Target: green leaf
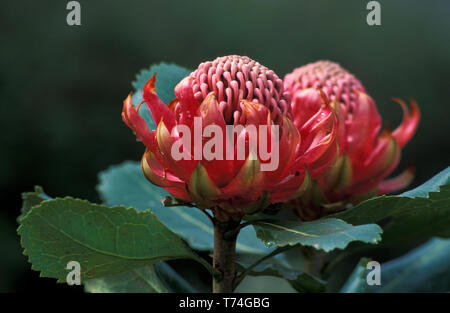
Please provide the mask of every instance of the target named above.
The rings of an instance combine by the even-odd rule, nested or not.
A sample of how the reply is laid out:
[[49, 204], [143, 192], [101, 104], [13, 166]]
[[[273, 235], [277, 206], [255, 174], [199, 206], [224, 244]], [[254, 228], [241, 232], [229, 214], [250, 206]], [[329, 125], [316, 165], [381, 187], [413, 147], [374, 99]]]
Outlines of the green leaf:
[[239, 285], [248, 275], [253, 276], [271, 276], [285, 279], [293, 288], [299, 292], [320, 292], [325, 290], [325, 282], [304, 273], [304, 257], [299, 246], [294, 247], [290, 246], [286, 246], [277, 249], [268, 255], [261, 257], [260, 255], [240, 254], [237, 257], [237, 265], [239, 274], [234, 284]]
[[[85, 282], [85, 290], [88, 292], [190, 292], [194, 289], [168, 265], [163, 262], [160, 262], [153, 265], [149, 265], [143, 268], [134, 270], [127, 272], [101, 278], [92, 279]], [[39, 205], [42, 201], [52, 199], [52, 198], [45, 194], [42, 187], [36, 186], [34, 192], [26, 192], [22, 193], [23, 202], [22, 209], [22, 213], [21, 217], [26, 215], [30, 208], [34, 206]], [[157, 268], [160, 275], [154, 275], [151, 273], [156, 272], [155, 267]], [[163, 282], [160, 278], [161, 275], [164, 279]], [[169, 281], [168, 285], [164, 281]], [[167, 285], [171, 286], [169, 290]]]
[[445, 185], [450, 184], [450, 167], [447, 168], [423, 184], [419, 186], [412, 190], [403, 193], [399, 196], [410, 197], [427, 197], [430, 192], [439, 192], [439, 187]]
[[325, 282], [321, 280], [311, 276], [305, 273], [285, 266], [277, 262], [273, 262], [271, 263], [265, 263], [258, 266], [248, 273], [248, 275], [253, 276], [272, 276], [284, 279], [289, 282], [292, 287], [299, 292], [306, 293], [315, 292], [323, 292], [326, 286]]
[[[174, 91], [175, 86], [185, 77], [191, 73], [191, 70], [185, 68], [174, 64], [160, 63], [151, 66], [149, 69], [144, 69], [137, 75], [137, 79], [132, 84], [135, 90], [132, 96], [132, 101], [135, 106], [142, 102], [142, 89], [145, 83], [152, 77], [154, 73], [157, 73], [155, 86], [157, 94], [164, 103], [168, 104], [171, 100], [175, 98]], [[149, 110], [145, 104], [140, 107], [139, 113], [145, 120], [149, 129], [156, 129], [156, 127]]]
[[325, 290], [326, 284], [324, 281], [311, 276], [305, 273], [302, 273], [294, 279], [292, 280], [288, 280], [292, 287], [298, 291], [302, 293], [315, 293], [324, 292]]
[[270, 293], [298, 293], [287, 280], [274, 276], [247, 276], [243, 281], [234, 291], [234, 293], [251, 293], [255, 294]]
[[[300, 273], [296, 271], [285, 268], [276, 264], [264, 264], [264, 267], [259, 267], [251, 271], [248, 275], [253, 276], [271, 276], [281, 278], [286, 280], [293, 288], [299, 292], [306, 293], [316, 293], [324, 291], [326, 285], [324, 281], [320, 280], [309, 275], [305, 273]], [[274, 292], [276, 291], [274, 288]]]
[[89, 280], [84, 283], [85, 291], [95, 293], [151, 293], [184, 292], [195, 292], [196, 290], [191, 286], [168, 265], [164, 262], [160, 262], [155, 264], [144, 267], [127, 272], [105, 277]]
[[160, 262], [154, 265], [154, 266], [159, 278], [168, 286], [171, 292], [180, 293], [194, 293], [199, 291], [195, 288], [181, 276], [169, 265], [165, 262]]
[[145, 293], [170, 292], [170, 290], [160, 279], [154, 268], [154, 264], [124, 273], [122, 273], [110, 276], [89, 280], [84, 283], [85, 291], [93, 293]]
[[[187, 241], [192, 248], [200, 250], [213, 250], [213, 237], [214, 231], [210, 221], [199, 209], [191, 207], [164, 207], [162, 202], [168, 193], [163, 189], [153, 185], [145, 179], [138, 162], [127, 161], [119, 165], [113, 166], [99, 174], [99, 184], [97, 188], [100, 194], [101, 199], [108, 205], [123, 205], [135, 207], [139, 210], [144, 210], [149, 209], [170, 229]], [[265, 247], [256, 237], [253, 229], [249, 227], [242, 229], [238, 237], [237, 246], [238, 253], [255, 253], [264, 254], [272, 251]]]
[[381, 264], [381, 285], [377, 285], [369, 286], [366, 281], [366, 276], [370, 270], [366, 270], [367, 259], [363, 259], [356, 267], [342, 288], [340, 292], [374, 292], [381, 293], [386, 292], [390, 293], [395, 292], [400, 292], [404, 293], [413, 292], [450, 292], [450, 265], [449, 261], [450, 249], [450, 240], [437, 238], [432, 239], [402, 256], [388, 262]]
[[450, 264], [449, 260], [450, 254], [450, 240], [437, 238], [433, 238], [426, 243], [416, 248], [403, 256], [385, 263], [381, 264], [381, 286], [367, 286], [366, 291], [371, 292], [450, 292]]
[[367, 269], [366, 268], [367, 264], [370, 260], [366, 258], [362, 258], [358, 264], [350, 275], [348, 279], [340, 291], [342, 293], [356, 293], [363, 292], [367, 286], [366, 277], [366, 273]]
[[18, 218], [17, 220], [19, 224], [22, 219], [28, 212], [33, 206], [39, 205], [42, 201], [50, 199], [50, 197], [45, 194], [42, 187], [38, 186], [35, 186], [33, 192], [23, 192], [22, 195], [22, 201], [21, 214]]
[[21, 222], [18, 232], [21, 237], [21, 243], [24, 248], [24, 254], [28, 256], [33, 269], [41, 271], [41, 276], [55, 278], [60, 282], [64, 282], [68, 273], [66, 267], [68, 262], [75, 261], [80, 262], [82, 281], [125, 272], [164, 260], [183, 258], [191, 258], [203, 264], [212, 273], [216, 273], [209, 264], [192, 252], [178, 236], [169, 230], [150, 212], [138, 212], [133, 208], [128, 208], [121, 206], [111, 207], [89, 203], [88, 201], [67, 197], [44, 201], [38, 206], [33, 206]]
[[336, 249], [344, 249], [351, 241], [360, 241], [368, 243], [377, 243], [381, 239], [380, 235], [382, 231], [378, 225], [372, 224], [353, 226], [341, 220], [333, 218], [326, 218], [310, 222], [271, 220], [273, 221], [263, 221], [255, 222], [254, 225], [258, 238], [262, 240], [268, 247], [300, 244], [306, 246], [313, 246], [314, 248], [323, 250], [327, 252]]
[[370, 223], [375, 223], [379, 225], [383, 228], [383, 245], [389, 245], [415, 243], [420, 240], [424, 240], [433, 236], [446, 237], [450, 237], [450, 201], [450, 185], [440, 186], [440, 192], [430, 192], [427, 198], [415, 198], [400, 196], [383, 196], [367, 200], [354, 207], [337, 214], [330, 215], [330, 217], [341, 219], [354, 225], [358, 225]]

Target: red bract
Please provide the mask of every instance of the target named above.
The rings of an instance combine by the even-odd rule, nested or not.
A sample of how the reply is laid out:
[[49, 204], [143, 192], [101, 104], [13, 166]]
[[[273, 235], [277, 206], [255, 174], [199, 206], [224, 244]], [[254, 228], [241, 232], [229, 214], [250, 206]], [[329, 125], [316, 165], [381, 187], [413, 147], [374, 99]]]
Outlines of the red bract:
[[[420, 118], [420, 114], [416, 103], [411, 100], [411, 110], [406, 106], [402, 100], [393, 99], [402, 106], [404, 115], [401, 125], [392, 132], [388, 128], [381, 131], [381, 120], [373, 99], [366, 93], [365, 89], [357, 78], [335, 63], [327, 61], [320, 61], [296, 69], [285, 77], [284, 82], [285, 90], [292, 94], [292, 106], [294, 123], [298, 126], [297, 120], [302, 120], [313, 114], [322, 104], [324, 95], [319, 94], [323, 92], [328, 97], [338, 120], [337, 142], [338, 156], [333, 162], [333, 166], [317, 173], [314, 177], [314, 181], [303, 196], [294, 202], [302, 219], [313, 219], [341, 207], [347, 203], [356, 203], [378, 193], [385, 193], [406, 187], [413, 178], [412, 168], [397, 177], [389, 180], [383, 180], [395, 169], [399, 162], [401, 150], [414, 134]], [[310, 170], [315, 171], [315, 167]], [[321, 165], [320, 161], [317, 166]]]
[[[175, 98], [167, 105], [160, 100], [155, 91], [156, 74], [143, 86], [143, 98], [157, 126], [157, 130], [149, 130], [143, 118], [138, 114], [139, 108], [133, 106], [130, 94], [124, 102], [122, 116], [124, 121], [136, 134], [137, 138], [145, 144], [146, 150], [142, 159], [142, 169], [147, 179], [154, 184], [163, 188], [177, 198], [186, 201], [195, 203], [199, 207], [212, 209], [216, 218], [223, 220], [233, 219], [238, 220], [245, 214], [253, 213], [262, 208], [264, 203], [284, 201], [300, 195], [310, 182], [304, 164], [319, 159], [328, 144], [326, 137], [329, 132], [329, 117], [319, 118], [304, 126], [305, 139], [301, 140], [298, 132], [291, 119], [292, 114], [287, 95], [285, 94], [282, 80], [272, 71], [247, 57], [235, 56], [226, 56], [199, 65], [198, 69], [182, 80], [175, 88]], [[201, 137], [200, 142], [190, 141], [183, 141], [185, 135], [178, 131], [180, 126], [194, 134], [198, 126], [203, 134], [206, 128], [213, 125], [221, 131], [222, 144], [212, 149], [220, 156], [214, 159], [196, 158], [196, 153], [207, 145], [209, 138]], [[268, 159], [261, 156], [262, 142], [251, 143], [251, 126], [255, 127], [259, 139], [264, 131], [258, 126], [267, 126], [268, 152], [275, 152], [278, 146], [278, 160], [275, 170], [261, 171], [263, 164], [270, 164], [274, 155]], [[242, 126], [241, 130], [231, 136], [227, 135], [227, 125]], [[174, 157], [172, 149], [176, 145], [188, 159], [178, 159]], [[243, 145], [246, 156], [240, 160], [238, 154]], [[274, 130], [270, 126], [279, 126], [279, 137]], [[323, 110], [329, 115], [333, 113], [328, 107]], [[201, 121], [201, 127], [195, 121]]]

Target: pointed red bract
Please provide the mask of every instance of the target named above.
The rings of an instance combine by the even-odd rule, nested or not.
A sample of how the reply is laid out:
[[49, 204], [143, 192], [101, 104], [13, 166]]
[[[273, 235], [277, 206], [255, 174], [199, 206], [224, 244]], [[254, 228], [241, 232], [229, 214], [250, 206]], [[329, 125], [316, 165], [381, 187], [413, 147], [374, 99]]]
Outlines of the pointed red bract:
[[411, 112], [405, 104], [401, 99], [395, 98], [393, 100], [401, 105], [404, 113], [402, 122], [397, 129], [394, 130], [393, 135], [401, 147], [404, 147], [414, 134], [417, 128], [420, 118], [420, 113], [417, 104], [414, 100], [410, 99], [411, 107]]
[[150, 111], [154, 121], [157, 126], [161, 121], [165, 121], [164, 122], [169, 131], [171, 131], [176, 122], [175, 123], [175, 118], [174, 113], [170, 110], [168, 106], [165, 105], [157, 95], [155, 86], [156, 78], [156, 72], [146, 83], [143, 88], [143, 98], [146, 104]]

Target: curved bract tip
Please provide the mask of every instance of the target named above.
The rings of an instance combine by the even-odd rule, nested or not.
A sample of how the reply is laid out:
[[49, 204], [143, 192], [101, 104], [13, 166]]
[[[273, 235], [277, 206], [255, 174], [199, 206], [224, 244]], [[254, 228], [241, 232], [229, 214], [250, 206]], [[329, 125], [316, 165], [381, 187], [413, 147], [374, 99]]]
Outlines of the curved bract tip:
[[408, 168], [399, 175], [393, 178], [382, 181], [379, 185], [377, 193], [380, 195], [403, 189], [409, 185], [412, 181], [414, 179], [415, 171], [415, 167], [413, 166], [409, 166]]
[[164, 102], [160, 99], [156, 93], [156, 89], [155, 85], [156, 81], [156, 72], [146, 83], [143, 88], [142, 93], [143, 98], [147, 106], [150, 111], [155, 124], [158, 124], [162, 119], [169, 130], [170, 132], [176, 123], [174, 114]]
[[420, 120], [420, 112], [417, 103], [413, 99], [409, 99], [410, 101], [411, 110], [408, 109], [408, 107], [403, 100], [397, 98], [393, 98], [393, 102], [394, 101], [401, 105], [403, 112], [403, 119], [401, 124], [394, 130], [393, 135], [397, 141], [400, 147], [404, 147], [408, 141], [412, 138], [416, 130]]

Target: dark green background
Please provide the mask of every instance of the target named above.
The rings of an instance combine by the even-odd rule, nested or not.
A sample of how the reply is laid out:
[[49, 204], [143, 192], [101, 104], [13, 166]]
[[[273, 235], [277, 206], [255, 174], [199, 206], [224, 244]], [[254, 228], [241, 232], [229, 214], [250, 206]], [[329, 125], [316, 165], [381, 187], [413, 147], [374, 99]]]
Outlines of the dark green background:
[[449, 134], [450, 46], [450, 1], [381, 1], [381, 26], [367, 26], [366, 21], [366, 1], [264, 1], [108, 1], [82, 0], [81, 26], [67, 26], [66, 21], [66, 1], [18, 1], [2, 2], [0, 12], [1, 49], [0, 54], [0, 110], [1, 126], [0, 181], [3, 204], [0, 213], [0, 291], [29, 290], [81, 290], [56, 283], [50, 279], [40, 279], [21, 254], [15, 230], [21, 202], [20, 193], [32, 189], [35, 184], [42, 185], [51, 196], [69, 195], [98, 201], [95, 188], [97, 172], [126, 159], [138, 160], [144, 149], [135, 139], [131, 131], [122, 123], [120, 115], [123, 100], [131, 89], [130, 83], [140, 69], [161, 61], [174, 62], [192, 69], [202, 61], [229, 54], [247, 55], [274, 70], [281, 76], [298, 66], [321, 59], [337, 61], [359, 77], [375, 100], [386, 124], [394, 127], [401, 121], [401, 108], [391, 101], [392, 97], [413, 97], [420, 104], [422, 119], [417, 134], [404, 151], [400, 169], [412, 164], [416, 165], [417, 174], [414, 186], [421, 183], [447, 166], [450, 158]]

